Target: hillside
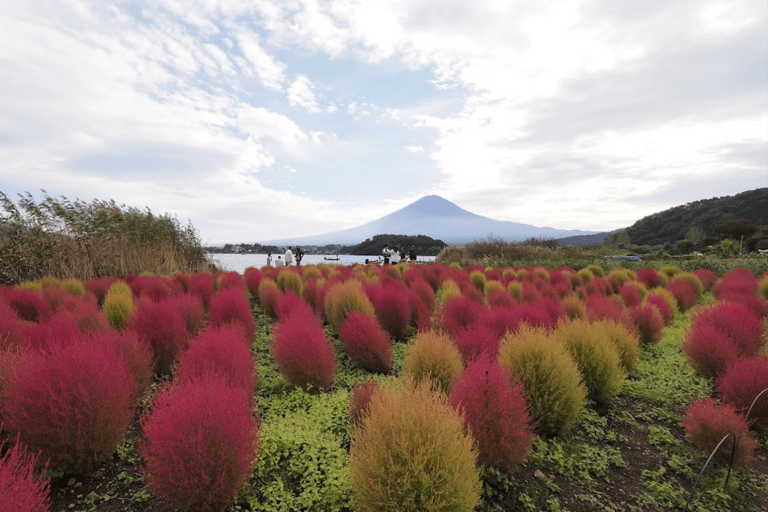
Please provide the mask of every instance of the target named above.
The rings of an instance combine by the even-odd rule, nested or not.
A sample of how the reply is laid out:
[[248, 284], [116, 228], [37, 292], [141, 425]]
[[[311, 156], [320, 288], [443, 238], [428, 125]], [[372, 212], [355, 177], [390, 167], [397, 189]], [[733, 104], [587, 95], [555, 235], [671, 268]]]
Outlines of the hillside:
[[341, 252], [354, 255], [370, 255], [377, 256], [382, 254], [382, 250], [385, 244], [399, 248], [408, 253], [413, 246], [418, 256], [436, 256], [447, 244], [440, 240], [436, 240], [430, 237], [421, 235], [415, 236], [391, 235], [383, 234], [385, 235], [377, 235], [372, 238], [354, 246], [342, 248]]
[[497, 220], [472, 213], [437, 195], [430, 195], [422, 198], [399, 210], [373, 221], [349, 229], [312, 236], [280, 240], [261, 241], [262, 244], [282, 245], [314, 245], [337, 244], [354, 245], [379, 234], [390, 233], [409, 236], [422, 235], [441, 240], [449, 244], [461, 244], [491, 236], [511, 241], [519, 241], [530, 238], [539, 238], [550, 239], [589, 234], [594, 232], [577, 230], [565, 230]]
[[761, 228], [751, 239], [757, 240], [768, 236], [768, 188], [760, 188], [735, 195], [706, 199], [684, 204], [643, 218], [621, 232], [607, 238], [605, 243], [616, 243], [620, 242], [638, 245], [656, 246], [673, 244], [680, 240], [688, 239], [699, 244], [713, 244], [724, 237], [714, 230], [721, 222], [734, 219], [747, 219]]

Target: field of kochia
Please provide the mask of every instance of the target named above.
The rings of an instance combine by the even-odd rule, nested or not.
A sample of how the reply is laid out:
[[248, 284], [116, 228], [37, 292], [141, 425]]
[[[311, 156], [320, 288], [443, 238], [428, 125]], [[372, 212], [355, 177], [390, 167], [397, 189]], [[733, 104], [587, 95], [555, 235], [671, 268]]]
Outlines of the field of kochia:
[[[768, 412], [768, 389], [768, 277], [740, 267], [720, 276], [709, 270], [684, 271], [677, 267], [600, 268], [493, 267], [403, 263], [395, 265], [314, 266], [249, 269], [243, 275], [224, 272], [75, 280], [44, 279], [0, 289], [0, 511], [117, 510], [263, 511], [682, 510], [708, 456], [727, 434], [739, 443], [725, 442], [696, 491], [688, 510], [761, 510], [768, 498], [766, 463]], [[733, 455], [734, 469], [728, 489], [722, 487]]]

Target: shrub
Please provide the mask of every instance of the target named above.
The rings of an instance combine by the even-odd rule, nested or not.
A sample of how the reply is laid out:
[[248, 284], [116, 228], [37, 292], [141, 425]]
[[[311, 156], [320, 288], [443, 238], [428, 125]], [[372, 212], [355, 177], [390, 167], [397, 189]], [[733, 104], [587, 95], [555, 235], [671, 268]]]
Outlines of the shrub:
[[573, 295], [564, 298], [561, 303], [567, 317], [572, 320], [586, 318], [587, 314], [585, 304], [577, 296]]
[[664, 297], [655, 293], [649, 293], [646, 297], [645, 304], [655, 307], [660, 314], [664, 325], [668, 326], [672, 324], [674, 320], [674, 314]]
[[614, 297], [607, 297], [599, 295], [589, 295], [584, 300], [587, 313], [587, 318], [592, 321], [603, 319], [616, 319], [623, 317], [624, 308], [619, 300]]
[[293, 290], [289, 290], [283, 293], [279, 293], [275, 310], [275, 314], [278, 322], [284, 322], [291, 314], [299, 314], [312, 317], [315, 313], [311, 306], [297, 296]]
[[764, 275], [759, 281], [758, 285], [759, 289], [759, 293], [761, 297], [767, 300], [768, 300], [768, 275]]
[[362, 422], [364, 417], [368, 412], [370, 402], [373, 395], [378, 389], [378, 383], [372, 379], [361, 384], [354, 385], [349, 396], [349, 402], [350, 422], [353, 429], [362, 426]]
[[241, 330], [246, 339], [250, 342], [254, 339], [256, 327], [252, 312], [250, 308], [250, 304], [243, 290], [233, 287], [223, 289], [213, 297], [210, 304], [209, 321], [211, 326], [233, 325]]
[[331, 285], [326, 294], [324, 300], [324, 306], [325, 314], [330, 324], [337, 333], [347, 316], [353, 311], [357, 311], [371, 316], [375, 315], [374, 307], [363, 291], [361, 282], [350, 278], [349, 280]]
[[516, 466], [524, 462], [530, 453], [533, 434], [529, 425], [529, 416], [523, 390], [519, 382], [512, 380], [508, 371], [497, 364], [492, 363], [485, 356], [470, 363], [462, 374], [458, 375], [453, 384], [450, 399], [450, 404], [462, 414], [477, 444], [478, 452], [478, 463], [484, 466], [495, 468], [507, 474], [511, 473]]
[[122, 329], [128, 322], [129, 317], [132, 315], [134, 307], [133, 300], [133, 296], [130, 288], [125, 282], [114, 282], [110, 287], [105, 297], [103, 305], [103, 311], [112, 326], [118, 329]]
[[518, 300], [522, 300], [522, 283], [518, 281], [511, 281], [507, 286], [507, 291], [510, 295]]
[[257, 269], [251, 267], [245, 270], [244, 279], [248, 291], [253, 298], [258, 301], [258, 291], [261, 280], [265, 277], [264, 273]]
[[491, 291], [487, 296], [488, 303], [491, 308], [500, 308], [498, 307], [510, 308], [514, 307], [518, 302], [504, 289]]
[[431, 320], [432, 312], [424, 302], [419, 297], [416, 293], [411, 290], [408, 296], [408, 302], [411, 309], [411, 323], [419, 332], [429, 328]]
[[756, 295], [758, 291], [758, 282], [752, 271], [745, 267], [738, 267], [725, 274], [722, 278], [712, 289], [713, 294], [719, 299], [721, 294], [724, 292], [736, 293], [736, 294], [752, 296]]
[[317, 319], [306, 317], [302, 315], [294, 315], [284, 322], [279, 323], [274, 330], [272, 338], [272, 349], [273, 355], [280, 371], [287, 381], [297, 387], [319, 390], [330, 387], [335, 377], [336, 365], [333, 349]]
[[626, 326], [623, 322], [604, 319], [591, 323], [591, 331], [599, 332], [601, 337], [604, 336], [613, 343], [617, 350], [619, 357], [620, 364], [624, 372], [628, 374], [635, 369], [639, 360], [639, 339], [638, 335]]
[[376, 299], [373, 303], [376, 317], [383, 328], [388, 332], [391, 337], [396, 339], [405, 336], [411, 321], [411, 308], [408, 299], [407, 290], [402, 286], [395, 284], [386, 284], [377, 293]]
[[473, 325], [484, 311], [484, 307], [480, 304], [464, 296], [458, 296], [447, 301], [442, 308], [442, 324], [446, 331], [452, 335]]
[[582, 378], [578, 367], [564, 347], [553, 340], [545, 329], [522, 326], [516, 334], [509, 334], [502, 338], [499, 353], [499, 363], [510, 371], [522, 384], [529, 399], [531, 415], [536, 422], [538, 431], [547, 436], [560, 435], [564, 434], [576, 424], [584, 406], [587, 391], [582, 382]]
[[679, 266], [670, 265], [669, 265], [662, 267], [659, 272], [666, 275], [668, 277], [673, 277], [679, 273], [683, 271], [682, 270]]
[[633, 307], [638, 305], [642, 302], [642, 298], [640, 293], [637, 288], [630, 283], [627, 283], [620, 288], [619, 292], [623, 301], [627, 307]]
[[218, 282], [218, 287], [219, 291], [221, 291], [230, 288], [235, 288], [242, 291], [247, 291], [246, 284], [240, 274], [236, 272], [225, 272], [219, 277]]
[[149, 344], [152, 348], [155, 360], [155, 371], [161, 374], [168, 374], [189, 339], [186, 328], [186, 324], [175, 302], [171, 298], [158, 302], [144, 300], [139, 302], [134, 313], [129, 320], [128, 327], [139, 335], [139, 339]]
[[52, 310], [41, 294], [31, 291], [18, 288], [6, 288], [2, 291], [2, 295], [8, 305], [17, 315], [21, 319], [25, 321], [38, 323], [45, 322], [52, 314]]
[[271, 278], [265, 278], [260, 281], [258, 291], [259, 303], [264, 311], [270, 318], [275, 319], [277, 318], [277, 313], [276, 309], [277, 305], [277, 301], [280, 293], [276, 283]]
[[[725, 404], [719, 404], [709, 396], [690, 404], [686, 409], [682, 422], [686, 434], [699, 449], [706, 453], [711, 453], [720, 441], [729, 433], [733, 433], [738, 441], [737, 447], [734, 459], [734, 464], [740, 466], [752, 460], [758, 442], [748, 434], [748, 426], [743, 417], [738, 414], [732, 406]], [[718, 460], [725, 463], [730, 462], [732, 442], [733, 438], [727, 440], [714, 457]]]
[[[731, 363], [717, 381], [717, 385], [721, 393], [723, 402], [731, 405], [741, 414], [746, 415], [752, 403], [761, 391], [768, 388], [768, 355], [764, 354], [756, 358], [741, 358]], [[748, 419], [751, 423], [759, 425], [768, 425], [768, 392], [765, 392], [755, 403]]]
[[460, 287], [451, 279], [446, 279], [441, 285], [439, 289], [439, 295], [441, 304], [445, 304], [453, 298], [461, 296], [462, 292]]
[[339, 336], [349, 357], [368, 371], [382, 373], [387, 373], [391, 370], [393, 353], [390, 338], [377, 322], [375, 318], [357, 311], [353, 311], [348, 315], [341, 328]]
[[649, 291], [647, 298], [657, 296], [662, 298], [667, 305], [672, 314], [673, 317], [679, 313], [678, 303], [677, 300], [673, 294], [665, 288], [654, 288]]
[[423, 279], [417, 278], [410, 282], [409, 287], [423, 302], [427, 307], [430, 312], [433, 311], [436, 305], [436, 299], [434, 291], [430, 285]]
[[135, 397], [141, 397], [150, 386], [154, 364], [153, 357], [153, 351], [149, 345], [139, 340], [138, 336], [135, 332], [127, 330], [117, 333], [100, 333], [92, 336], [92, 343], [111, 348], [121, 355], [129, 371], [133, 374], [135, 385]]
[[498, 354], [499, 344], [500, 337], [495, 330], [484, 324], [480, 323], [456, 333], [453, 337], [453, 339], [465, 362], [468, 363], [485, 354], [490, 360], [495, 360]]
[[[35, 454], [30, 454], [24, 445], [18, 443], [5, 452], [4, 456], [0, 458], [0, 510], [19, 512], [46, 512], [50, 510], [50, 504], [49, 491], [50, 479], [45, 476], [36, 477], [35, 474], [39, 456]], [[2, 453], [7, 441], [3, 440], [0, 444], [0, 453]], [[46, 473], [47, 463], [42, 472]]]
[[723, 373], [728, 365], [739, 357], [739, 352], [733, 340], [710, 323], [702, 322], [692, 322], [684, 337], [682, 348], [690, 365], [701, 375], [709, 379], [714, 379]]
[[200, 331], [204, 329], [206, 321], [206, 312], [201, 298], [196, 295], [186, 293], [182, 293], [170, 299], [170, 302], [175, 304], [185, 324], [186, 331], [190, 337], [196, 336]]
[[425, 331], [418, 334], [408, 347], [404, 362], [404, 371], [416, 384], [429, 379], [433, 386], [444, 393], [448, 392], [453, 378], [464, 369], [461, 353], [448, 335], [433, 331]]
[[640, 281], [648, 289], [665, 286], [668, 278], [666, 274], [662, 274], [651, 268], [647, 267], [643, 267], [634, 270], [638, 281]]
[[747, 308], [755, 315], [764, 318], [768, 317], [768, 301], [756, 295], [744, 295], [734, 292], [726, 291], [721, 293], [718, 297], [718, 302], [731, 302], [738, 303]]
[[246, 392], [241, 389], [231, 387], [219, 377], [209, 375], [200, 379], [188, 381], [179, 386], [162, 390], [153, 402], [151, 414], [143, 416], [141, 422], [145, 438], [138, 448], [145, 462], [143, 473], [151, 492], [173, 507], [186, 510], [219, 511], [232, 502], [235, 495], [247, 479], [254, 466], [257, 452], [258, 430]]
[[434, 392], [427, 383], [417, 386], [411, 382], [390, 388], [383, 388], [374, 394], [370, 402], [368, 414], [354, 431], [350, 458], [352, 491], [355, 510], [362, 512], [401, 511], [406, 510], [471, 512], [480, 502], [480, 481], [476, 461], [477, 456], [471, 436], [466, 431], [463, 420], [451, 407], [442, 394]]
[[199, 296], [203, 302], [203, 306], [207, 312], [212, 298], [215, 293], [215, 281], [213, 275], [206, 272], [192, 274], [189, 280], [189, 293]]
[[479, 291], [484, 292], [485, 285], [487, 280], [486, 276], [484, 272], [478, 270], [470, 271], [470, 279], [472, 283]]
[[57, 469], [65, 468], [74, 473], [86, 472], [111, 455], [127, 429], [135, 408], [135, 380], [123, 358], [115, 349], [80, 338], [68, 344], [51, 344], [46, 352], [29, 352], [5, 387], [2, 416], [7, 430], [32, 450], [40, 451], [43, 460], [50, 459], [52, 468]]
[[176, 378], [180, 384], [201, 378], [207, 374], [214, 374], [221, 378], [231, 387], [242, 389], [252, 402], [257, 386], [257, 372], [251, 356], [249, 342], [243, 335], [242, 331], [233, 326], [227, 325], [218, 327], [211, 327], [205, 331], [191, 342], [190, 347], [179, 357], [178, 372]]
[[113, 277], [105, 277], [101, 278], [91, 279], [85, 282], [85, 289], [93, 293], [97, 299], [98, 306], [102, 307], [104, 300], [109, 289], [113, 283], [117, 281], [117, 279]]
[[710, 291], [719, 279], [718, 275], [714, 272], [710, 270], [706, 269], [698, 269], [693, 271], [693, 274], [698, 278], [704, 287], [704, 291]]
[[596, 327], [583, 319], [562, 324], [553, 332], [555, 340], [563, 345], [576, 363], [582, 376], [582, 381], [588, 390], [590, 397], [600, 402], [615, 395], [623, 378], [619, 354], [616, 346], [603, 329]]
[[694, 317], [691, 323], [709, 323], [732, 339], [741, 355], [748, 356], [755, 356], [761, 352], [766, 342], [764, 324], [762, 318], [755, 314], [742, 304], [734, 303], [718, 303], [700, 310]]
[[662, 339], [664, 323], [663, 317], [657, 308], [651, 304], [646, 303], [631, 307], [626, 313], [628, 325], [633, 325], [637, 331], [642, 344], [656, 344]]
[[293, 270], [287, 270], [287, 269], [280, 272], [276, 280], [279, 289], [284, 292], [291, 290], [298, 296], [301, 296], [303, 283], [302, 278], [298, 273]]
[[679, 280], [674, 280], [667, 286], [667, 290], [675, 297], [677, 303], [677, 307], [680, 311], [685, 312], [695, 305], [698, 300], [698, 294], [695, 288], [687, 282]]

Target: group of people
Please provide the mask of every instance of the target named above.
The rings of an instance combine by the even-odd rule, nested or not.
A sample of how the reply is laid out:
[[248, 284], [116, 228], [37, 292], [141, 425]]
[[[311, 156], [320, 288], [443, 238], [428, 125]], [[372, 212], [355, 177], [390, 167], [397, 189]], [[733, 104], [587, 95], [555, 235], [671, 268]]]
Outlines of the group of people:
[[[390, 247], [387, 243], [382, 250], [382, 254], [384, 259], [384, 264], [394, 263], [398, 263], [406, 259], [406, 255], [402, 249], [394, 246]], [[417, 258], [415, 248], [415, 246], [412, 246], [410, 251], [408, 257], [411, 262], [415, 262]]]
[[[300, 266], [304, 253], [297, 245], [295, 248], [295, 255], [290, 246], [287, 250], [284, 255], [284, 259], [285, 260], [281, 259], [281, 255], [277, 255], [276, 259], [274, 262], [275, 266], [294, 266], [292, 265]], [[268, 253], [266, 266], [272, 266], [273, 261], [271, 253]]]

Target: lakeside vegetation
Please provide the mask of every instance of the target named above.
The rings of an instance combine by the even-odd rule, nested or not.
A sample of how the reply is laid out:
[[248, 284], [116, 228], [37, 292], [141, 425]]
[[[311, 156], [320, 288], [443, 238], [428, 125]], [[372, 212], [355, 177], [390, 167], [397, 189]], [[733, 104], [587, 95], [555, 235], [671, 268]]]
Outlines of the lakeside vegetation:
[[54, 198], [47, 195], [38, 203], [30, 193], [20, 196], [16, 202], [0, 191], [0, 284], [13, 284], [45, 277], [87, 279], [110, 276], [119, 277], [147, 272], [163, 275], [212, 270], [197, 233], [190, 222], [185, 228], [174, 216], [153, 214], [148, 208], [144, 210], [117, 204], [113, 201], [71, 201], [65, 198]]

